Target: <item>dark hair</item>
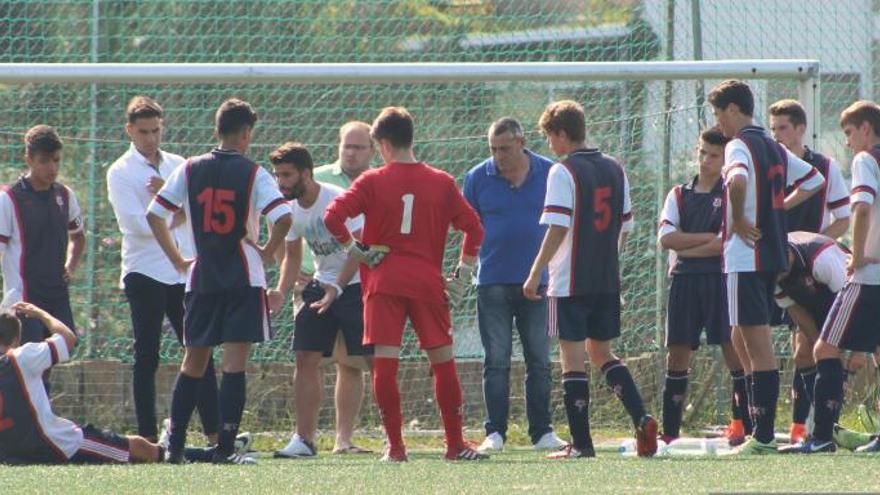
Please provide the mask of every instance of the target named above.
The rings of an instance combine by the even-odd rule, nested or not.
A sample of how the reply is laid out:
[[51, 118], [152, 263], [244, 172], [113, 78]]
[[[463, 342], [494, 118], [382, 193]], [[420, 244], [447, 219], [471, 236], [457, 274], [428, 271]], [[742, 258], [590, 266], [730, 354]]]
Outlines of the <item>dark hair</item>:
[[162, 118], [164, 114], [162, 107], [149, 96], [139, 95], [132, 98], [129, 102], [126, 108], [126, 114], [128, 123], [134, 123], [137, 119], [144, 118]]
[[505, 133], [509, 132], [515, 137], [524, 137], [524, 132], [521, 123], [513, 117], [502, 117], [491, 124], [488, 132], [489, 136], [499, 136]]
[[390, 142], [391, 146], [398, 149], [408, 148], [412, 146], [414, 137], [414, 119], [405, 107], [386, 107], [380, 113], [373, 122], [371, 128], [371, 137], [376, 141], [386, 140]]
[[725, 136], [718, 125], [717, 125], [710, 128], [703, 130], [700, 135], [700, 140], [708, 144], [725, 147], [724, 146], [732, 139]]
[[7, 346], [11, 346], [15, 340], [19, 338], [21, 334], [21, 323], [18, 317], [10, 311], [0, 312], [0, 345]]
[[807, 121], [805, 109], [798, 100], [790, 99], [783, 99], [772, 104], [769, 108], [769, 114], [776, 117], [783, 116], [787, 116], [793, 126], [806, 125]]
[[725, 110], [731, 104], [736, 104], [742, 114], [749, 116], [753, 116], [754, 110], [754, 96], [749, 86], [744, 82], [737, 80], [726, 80], [713, 88], [708, 95], [708, 101], [712, 106], [721, 110]]
[[880, 136], [880, 107], [872, 101], [866, 100], [860, 100], [852, 104], [841, 112], [840, 121], [841, 129], [849, 124], [859, 128], [865, 122], [870, 123], [873, 132], [875, 136]]
[[255, 125], [257, 121], [257, 114], [249, 103], [236, 98], [231, 98], [223, 102], [218, 109], [215, 116], [215, 122], [217, 133], [221, 136], [226, 136], [238, 133], [247, 128], [252, 129]]
[[24, 142], [27, 156], [32, 156], [38, 152], [53, 153], [63, 148], [63, 143], [55, 129], [47, 125], [38, 125], [29, 129], [24, 136]]
[[283, 163], [293, 165], [299, 171], [307, 170], [312, 171], [314, 166], [312, 157], [305, 146], [296, 142], [286, 142], [270, 153], [269, 158], [270, 162], [276, 166]]
[[569, 140], [574, 143], [579, 143], [584, 141], [586, 136], [585, 125], [585, 113], [583, 107], [577, 102], [570, 100], [563, 100], [551, 103], [545, 108], [539, 120], [539, 126], [545, 134], [556, 133], [564, 131]]

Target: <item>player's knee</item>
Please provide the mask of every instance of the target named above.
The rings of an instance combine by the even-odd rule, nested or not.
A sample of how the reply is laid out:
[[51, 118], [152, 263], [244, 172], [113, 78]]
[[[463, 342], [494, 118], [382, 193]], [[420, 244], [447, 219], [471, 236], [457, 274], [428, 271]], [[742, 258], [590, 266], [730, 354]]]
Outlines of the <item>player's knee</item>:
[[684, 346], [671, 346], [668, 348], [667, 359], [667, 369], [671, 371], [684, 371], [688, 369], [691, 351], [690, 349]]
[[813, 356], [816, 362], [826, 359], [832, 359], [840, 357], [840, 350], [837, 348], [821, 340], [819, 340], [813, 349]]
[[134, 357], [134, 369], [150, 372], [150, 371], [154, 372], [158, 369], [159, 361], [159, 357], [158, 352], [147, 353], [137, 352]]

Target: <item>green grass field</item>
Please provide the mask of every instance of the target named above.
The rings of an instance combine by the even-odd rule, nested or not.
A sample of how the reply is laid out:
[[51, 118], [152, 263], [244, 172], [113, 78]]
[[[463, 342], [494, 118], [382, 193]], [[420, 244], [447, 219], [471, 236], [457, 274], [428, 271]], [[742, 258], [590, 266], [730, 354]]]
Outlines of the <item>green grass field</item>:
[[674, 493], [802, 491], [819, 492], [880, 492], [880, 476], [876, 476], [880, 458], [859, 456], [844, 453], [808, 456], [768, 456], [748, 458], [699, 457], [643, 459], [621, 457], [615, 453], [602, 453], [595, 459], [547, 462], [540, 453], [525, 449], [503, 452], [481, 463], [452, 463], [443, 461], [439, 450], [426, 450], [413, 453], [408, 464], [397, 465], [379, 463], [376, 456], [324, 456], [314, 460], [278, 460], [261, 457], [259, 465], [241, 467], [202, 465], [173, 466], [163, 465], [107, 467], [0, 467], [0, 494], [91, 493], [211, 494], [354, 493], [400, 494], [419, 493]]

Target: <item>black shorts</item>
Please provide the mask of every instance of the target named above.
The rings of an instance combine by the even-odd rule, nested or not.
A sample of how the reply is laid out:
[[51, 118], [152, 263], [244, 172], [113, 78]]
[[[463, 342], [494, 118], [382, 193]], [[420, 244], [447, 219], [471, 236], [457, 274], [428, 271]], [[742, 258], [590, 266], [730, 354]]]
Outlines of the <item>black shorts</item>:
[[271, 329], [265, 290], [258, 287], [245, 287], [214, 293], [188, 292], [185, 297], [184, 345], [190, 347], [209, 347], [227, 343], [256, 343], [271, 340]]
[[771, 321], [771, 313], [773, 309], [778, 309], [774, 301], [774, 295], [776, 283], [776, 272], [736, 272], [726, 274], [726, 279], [729, 319], [730, 326], [750, 326], [769, 325]]
[[673, 276], [668, 298], [666, 326], [666, 345], [686, 345], [695, 351], [700, 345], [700, 338], [703, 330], [706, 330], [706, 343], [710, 345], [719, 345], [730, 341], [730, 331], [725, 280], [722, 273], [706, 273], [704, 274], [682, 274]]
[[348, 355], [371, 355], [373, 351], [372, 346], [364, 346], [363, 341], [364, 333], [363, 304], [360, 284], [353, 284], [346, 287], [324, 314], [319, 314], [309, 305], [323, 298], [325, 292], [317, 281], [312, 280], [304, 289], [302, 296], [303, 303], [295, 318], [293, 345], [293, 351], [320, 351], [326, 357], [331, 357], [334, 348], [338, 332], [342, 332]]
[[620, 319], [621, 311], [620, 296], [617, 292], [612, 294], [596, 294], [562, 297], [549, 297], [548, 310], [548, 320], [549, 332], [551, 336], [558, 334], [560, 340], [572, 341], [576, 342], [588, 339], [600, 341], [606, 341], [616, 338], [620, 335]]
[[880, 344], [880, 285], [867, 285], [849, 282], [837, 295], [820, 335], [821, 340], [840, 349], [873, 353]]
[[[66, 325], [72, 330], [76, 331], [73, 318], [70, 301], [68, 292], [55, 297], [42, 297], [31, 295], [30, 294], [27, 301], [41, 308]], [[30, 343], [37, 343], [41, 342], [50, 336], [48, 329], [39, 319], [33, 318], [22, 318], [21, 336], [21, 344]]]
[[128, 438], [106, 430], [99, 429], [89, 424], [82, 428], [84, 438], [82, 444], [69, 462], [73, 464], [126, 464], [130, 462], [130, 450]]

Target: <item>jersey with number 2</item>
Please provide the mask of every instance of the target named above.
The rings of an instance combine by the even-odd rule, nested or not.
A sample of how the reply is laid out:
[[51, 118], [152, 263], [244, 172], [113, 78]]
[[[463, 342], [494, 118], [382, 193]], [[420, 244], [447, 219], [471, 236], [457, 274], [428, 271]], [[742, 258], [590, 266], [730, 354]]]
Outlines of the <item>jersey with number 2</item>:
[[466, 241], [464, 249], [467, 254], [476, 254], [482, 232], [478, 216], [462, 196], [452, 176], [423, 163], [406, 163], [392, 162], [380, 168], [365, 172], [352, 184], [351, 188], [336, 199], [329, 209], [338, 211], [348, 218], [364, 213], [363, 243], [389, 246], [390, 252], [378, 266], [367, 274], [361, 272], [366, 296], [379, 293], [432, 301], [443, 300], [444, 283], [442, 273], [442, 265], [449, 227], [464, 231], [471, 241]]

